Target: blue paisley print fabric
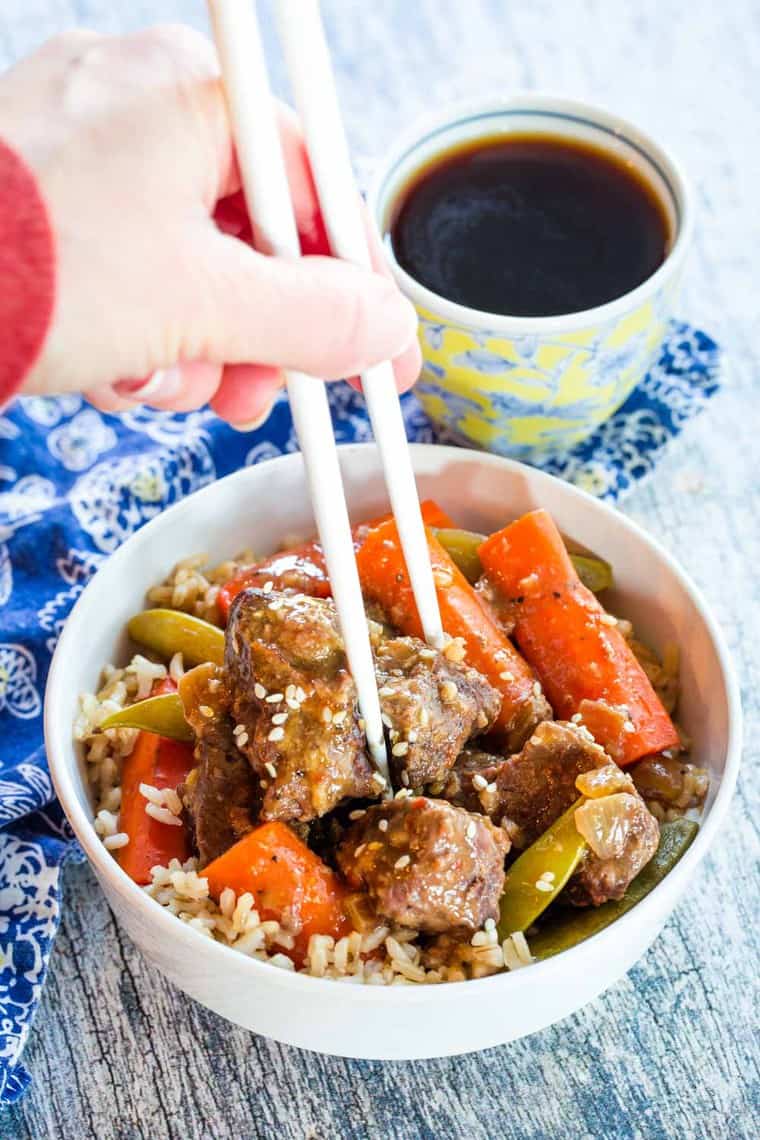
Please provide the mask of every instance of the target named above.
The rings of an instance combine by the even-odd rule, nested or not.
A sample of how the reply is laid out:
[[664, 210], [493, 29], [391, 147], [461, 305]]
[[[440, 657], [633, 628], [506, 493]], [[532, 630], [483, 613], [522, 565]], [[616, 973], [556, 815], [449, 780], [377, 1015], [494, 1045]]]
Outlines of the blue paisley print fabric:
[[[60, 915], [60, 873], [67, 858], [82, 858], [67, 823], [55, 801], [42, 741], [42, 702], [51, 655], [72, 605], [105, 558], [139, 527], [174, 502], [231, 471], [298, 448], [287, 403], [283, 395], [265, 426], [254, 433], [238, 434], [206, 410], [180, 415], [139, 408], [118, 418], [101, 414], [73, 396], [17, 400], [0, 418], [0, 728], [4, 745], [0, 758], [0, 1102], [12, 1102], [21, 1095], [31, 1079], [19, 1059], [39, 999]], [[718, 349], [707, 335], [685, 324], [673, 324], [657, 365], [626, 403], [596, 434], [562, 458], [548, 461], [546, 469], [612, 501], [651, 471], [663, 449], [718, 389]], [[337, 441], [350, 442], [372, 439], [362, 397], [345, 383], [329, 387]], [[433, 429], [412, 393], [402, 400], [410, 440], [450, 443]]]

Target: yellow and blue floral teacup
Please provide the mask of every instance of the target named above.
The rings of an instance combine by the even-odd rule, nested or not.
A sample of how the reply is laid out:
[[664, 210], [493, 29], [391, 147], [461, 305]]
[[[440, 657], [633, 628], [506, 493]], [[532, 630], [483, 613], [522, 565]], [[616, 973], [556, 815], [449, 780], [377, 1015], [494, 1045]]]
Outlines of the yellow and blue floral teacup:
[[[657, 356], [674, 305], [693, 226], [691, 196], [686, 179], [675, 160], [637, 128], [604, 110], [556, 97], [531, 93], [501, 100], [465, 105], [437, 117], [405, 138], [376, 177], [370, 195], [372, 213], [384, 239], [398, 284], [417, 307], [424, 364], [416, 392], [427, 413], [449, 436], [493, 452], [529, 460], [572, 448], [612, 415], [642, 379]], [[512, 317], [471, 309], [433, 293], [409, 275], [394, 259], [388, 235], [394, 211], [418, 171], [461, 144], [513, 131], [559, 135], [591, 143], [631, 165], [655, 190], [666, 212], [670, 234], [668, 254], [658, 269], [633, 291], [593, 309], [551, 317]]]

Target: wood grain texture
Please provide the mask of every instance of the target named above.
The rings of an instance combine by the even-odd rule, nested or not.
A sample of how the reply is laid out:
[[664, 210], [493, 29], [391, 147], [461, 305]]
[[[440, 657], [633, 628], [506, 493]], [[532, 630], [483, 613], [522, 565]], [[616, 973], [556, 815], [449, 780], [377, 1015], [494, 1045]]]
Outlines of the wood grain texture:
[[[604, 101], [677, 148], [696, 183], [700, 220], [682, 313], [718, 338], [726, 350], [726, 389], [674, 447], [649, 483], [627, 499], [624, 508], [676, 553], [715, 607], [743, 681], [747, 741], [743, 774], [726, 829], [664, 934], [628, 978], [578, 1015], [523, 1042], [458, 1059], [404, 1064], [345, 1061], [279, 1046], [224, 1023], [165, 984], [119, 931], [90, 873], [84, 866], [68, 870], [65, 915], [41, 1009], [24, 1056], [35, 1082], [26, 1100], [0, 1118], [1, 1136], [111, 1140], [280, 1137], [284, 1140], [493, 1138], [502, 1140], [754, 1137], [760, 1134], [760, 1082], [756, 1041], [758, 756], [760, 652], [758, 565], [760, 327], [757, 280], [759, 254], [760, 7], [757, 0], [616, 3], [602, 0], [412, 0], [377, 0], [372, 4], [324, 0], [352, 142], [360, 156], [378, 156], [413, 116], [459, 96], [537, 86]], [[102, 0], [7, 0], [0, 13], [0, 64], [10, 62], [58, 30], [78, 23], [113, 32], [169, 18], [205, 25], [199, 1], [140, 0], [118, 5]]]

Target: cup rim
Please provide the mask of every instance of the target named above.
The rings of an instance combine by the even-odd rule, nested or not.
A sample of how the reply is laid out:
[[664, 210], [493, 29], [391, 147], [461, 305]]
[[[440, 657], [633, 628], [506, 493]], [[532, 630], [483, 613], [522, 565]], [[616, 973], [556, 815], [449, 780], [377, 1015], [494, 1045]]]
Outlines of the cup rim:
[[682, 165], [669, 148], [665, 148], [633, 122], [599, 105], [568, 98], [548, 92], [518, 91], [508, 96], [460, 100], [431, 115], [420, 118], [406, 131], [373, 176], [367, 194], [370, 215], [383, 244], [383, 215], [387, 202], [386, 185], [393, 170], [405, 157], [417, 149], [434, 133], [468, 119], [475, 119], [512, 111], [543, 113], [552, 112], [579, 119], [606, 130], [635, 148], [658, 170], [671, 190], [678, 216], [674, 244], [653, 274], [633, 289], [601, 305], [571, 313], [548, 316], [519, 316], [493, 313], [468, 307], [448, 299], [424, 286], [401, 267], [391, 254], [389, 260], [390, 268], [401, 290], [418, 305], [435, 313], [450, 323], [500, 335], [552, 335], [612, 321], [636, 309], [679, 272], [690, 246], [694, 227], [694, 198], [691, 185]]

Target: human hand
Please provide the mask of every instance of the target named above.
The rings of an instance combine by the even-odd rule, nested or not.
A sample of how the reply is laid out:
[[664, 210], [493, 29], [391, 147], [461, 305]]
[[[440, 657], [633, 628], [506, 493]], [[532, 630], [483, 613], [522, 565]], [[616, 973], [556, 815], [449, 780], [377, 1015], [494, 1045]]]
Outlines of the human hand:
[[[187, 27], [167, 26], [116, 39], [81, 30], [58, 37], [0, 78], [0, 135], [23, 157], [34, 174], [49, 212], [56, 243], [56, 298], [52, 322], [40, 354], [23, 385], [24, 394], [81, 391], [100, 409], [115, 412], [142, 402], [184, 412], [209, 402], [219, 415], [237, 426], [249, 426], [266, 416], [283, 381], [281, 369], [289, 366], [329, 380], [358, 373], [377, 361], [392, 358], [401, 391], [415, 381], [420, 362], [414, 311], [382, 269], [382, 256], [377, 249], [375, 274], [322, 255], [288, 261], [259, 254], [244, 241], [247, 220], [240, 208], [240, 181], [215, 54], [209, 41]], [[301, 136], [293, 113], [281, 108], [280, 126], [293, 202], [305, 252], [326, 248], [315, 192]]]

